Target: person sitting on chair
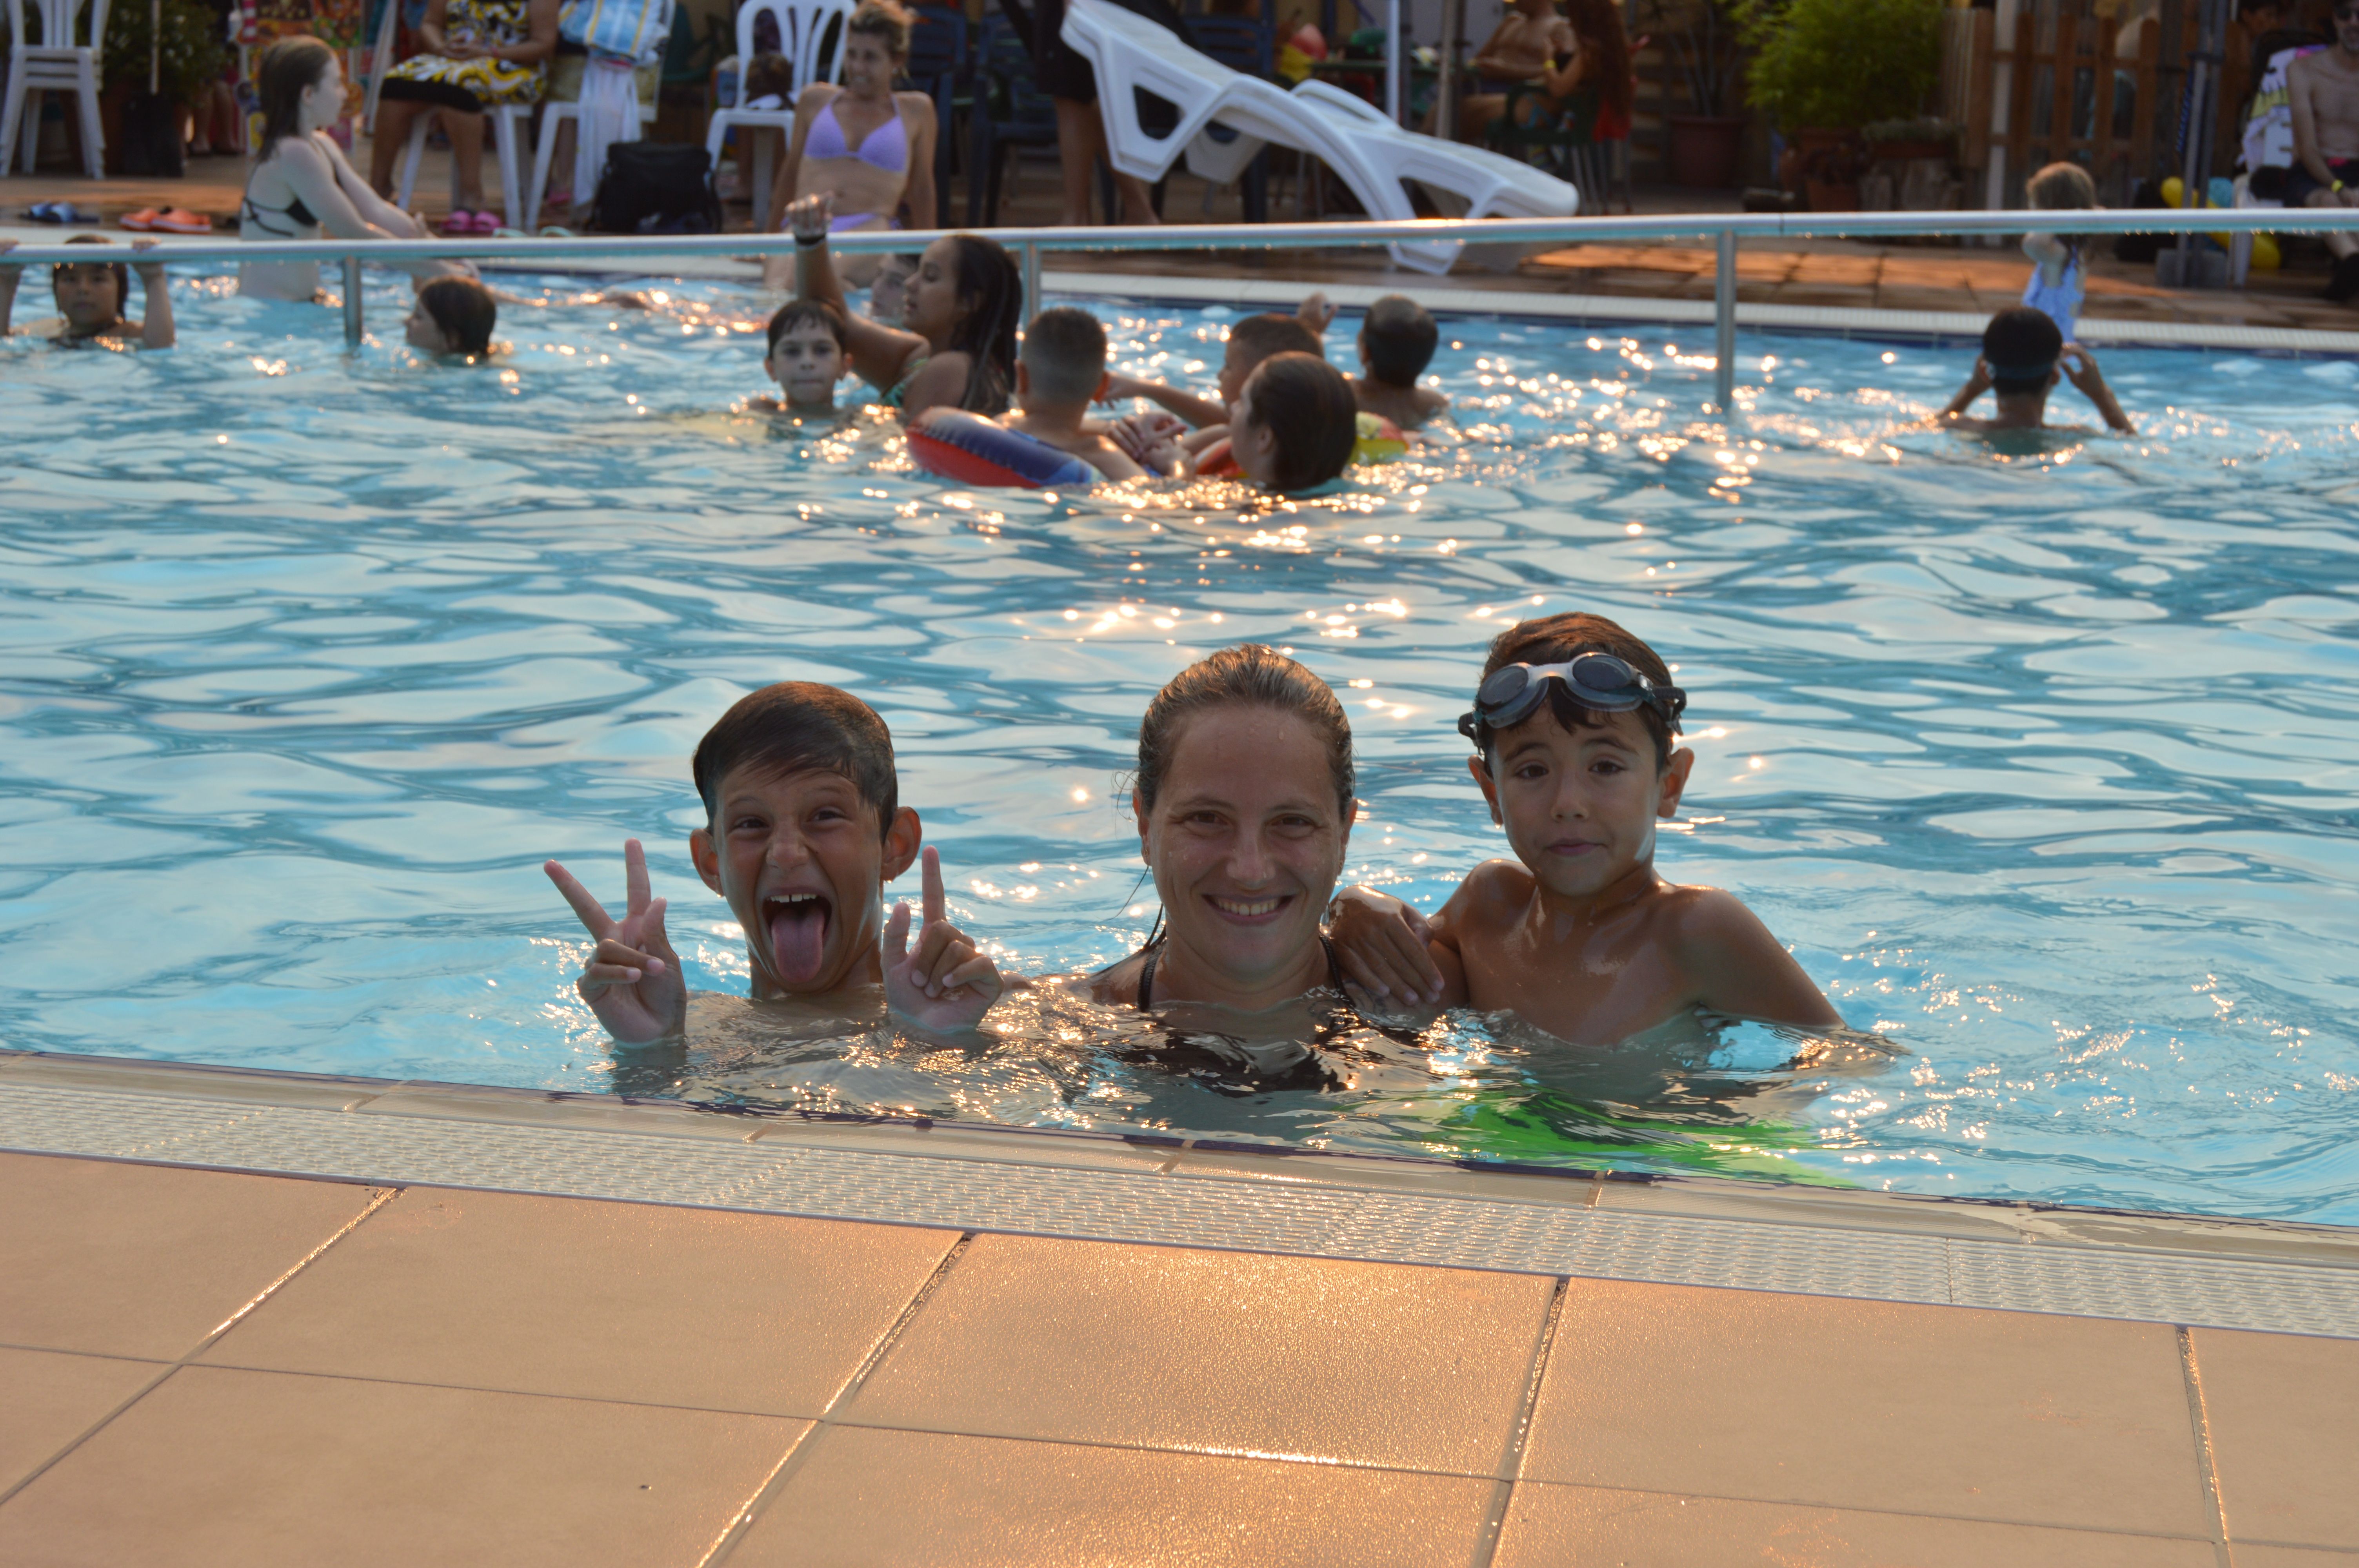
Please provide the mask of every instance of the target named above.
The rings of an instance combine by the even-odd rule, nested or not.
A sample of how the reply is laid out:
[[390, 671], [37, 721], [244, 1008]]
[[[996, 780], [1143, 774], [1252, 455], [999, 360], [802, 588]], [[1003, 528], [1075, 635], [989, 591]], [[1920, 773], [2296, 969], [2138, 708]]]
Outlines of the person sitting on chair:
[[[1481, 142], [1491, 124], [1506, 112], [1511, 87], [1519, 81], [1539, 88], [1549, 98], [1548, 113], [1555, 114], [1574, 93], [1594, 88], [1598, 101], [1593, 121], [1585, 129], [1594, 143], [1625, 139], [1630, 133], [1635, 81], [1628, 39], [1613, 0], [1566, 0], [1568, 16], [1554, 16], [1552, 0], [1546, 15], [1556, 25], [1551, 29], [1528, 17], [1542, 0], [1526, 0], [1517, 12], [1511, 12], [1485, 50], [1489, 56], [1520, 16], [1527, 26], [1487, 62], [1479, 55], [1476, 62], [1488, 77], [1498, 77], [1495, 89], [1461, 101], [1458, 133], [1462, 140]], [[1561, 41], [1535, 69], [1519, 78], [1506, 77], [1506, 68], [1521, 63], [1523, 48], [1538, 44], [1544, 37]]]
[[[2332, 14], [2335, 37], [2333, 47], [2296, 59], [2288, 70], [2296, 161], [2284, 188], [2284, 206], [2359, 207], [2359, 0], [2337, 0]], [[2322, 236], [2334, 258], [2333, 273], [2324, 296], [2343, 303], [2359, 294], [2359, 235], [2332, 232]]]
[[393, 171], [419, 114], [439, 110], [450, 141], [459, 185], [456, 204], [443, 226], [446, 235], [493, 234], [501, 220], [485, 208], [482, 176], [483, 112], [486, 107], [539, 102], [545, 86], [546, 62], [556, 49], [560, 0], [430, 0], [419, 33], [428, 51], [393, 66], [382, 86], [374, 134], [371, 184], [381, 195], [393, 195]]

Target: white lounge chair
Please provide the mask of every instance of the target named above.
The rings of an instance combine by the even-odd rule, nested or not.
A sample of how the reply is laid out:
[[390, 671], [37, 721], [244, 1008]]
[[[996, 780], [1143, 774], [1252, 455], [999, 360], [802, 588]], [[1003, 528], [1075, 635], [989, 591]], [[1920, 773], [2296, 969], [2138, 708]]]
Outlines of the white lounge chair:
[[[1562, 180], [1503, 156], [1402, 130], [1370, 104], [1327, 84], [1307, 80], [1293, 93], [1232, 70], [1185, 46], [1169, 30], [1105, 0], [1069, 0], [1062, 36], [1097, 71], [1111, 161], [1123, 171], [1148, 180], [1160, 178], [1184, 152], [1192, 172], [1218, 183], [1235, 178], [1266, 143], [1292, 147], [1317, 157], [1339, 175], [1372, 218], [1408, 221], [1418, 216], [1402, 181], [1415, 181], [1451, 216], [1571, 216], [1579, 210], [1579, 193]], [[1445, 273], [1462, 249], [1457, 243], [1397, 243], [1388, 247], [1397, 262], [1421, 270]], [[1147, 135], [1137, 114], [1137, 88], [1174, 103], [1179, 122], [1162, 137]], [[1224, 142], [1205, 133], [1216, 123], [1239, 134]]]
[[[731, 126], [778, 131], [781, 143], [791, 135], [796, 102], [813, 80], [841, 81], [845, 42], [842, 29], [854, 9], [854, 0], [745, 0], [737, 15], [739, 86], [738, 105], [719, 110], [712, 115], [708, 131], [708, 154], [717, 172], [724, 138]], [[754, 58], [756, 17], [766, 13], [779, 30], [779, 52], [792, 63], [792, 81], [784, 107], [775, 110], [745, 109], [745, 73]], [[771, 144], [766, 135], [740, 138], [741, 174], [750, 181], [755, 230], [766, 231], [770, 224]], [[821, 52], [832, 24], [836, 28], [836, 42], [829, 70], [821, 72]], [[750, 158], [744, 158], [747, 142], [756, 143]]]

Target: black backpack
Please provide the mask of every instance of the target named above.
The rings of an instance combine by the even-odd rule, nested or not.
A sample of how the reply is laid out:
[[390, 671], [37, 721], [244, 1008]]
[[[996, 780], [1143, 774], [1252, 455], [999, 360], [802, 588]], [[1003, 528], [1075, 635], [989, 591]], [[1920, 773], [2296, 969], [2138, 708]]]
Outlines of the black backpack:
[[610, 145], [588, 224], [594, 232], [633, 234], [686, 234], [720, 232], [723, 227], [723, 210], [712, 183], [710, 157], [703, 146], [632, 141]]

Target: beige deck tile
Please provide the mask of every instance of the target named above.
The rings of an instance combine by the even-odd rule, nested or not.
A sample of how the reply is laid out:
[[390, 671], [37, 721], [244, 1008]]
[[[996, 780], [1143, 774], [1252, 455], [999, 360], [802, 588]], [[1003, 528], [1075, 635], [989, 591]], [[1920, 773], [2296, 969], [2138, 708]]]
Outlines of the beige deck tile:
[[211, 1348], [205, 1363], [783, 1415], [818, 1415], [842, 1388], [956, 1240], [956, 1232], [542, 1196], [415, 1188], [404, 1192]]
[[52, 1352], [0, 1348], [0, 1492], [16, 1484], [165, 1370], [165, 1364]]
[[0, 1343], [161, 1359], [180, 1357], [366, 1209], [372, 1190], [344, 1184], [180, 1170], [42, 1155], [0, 1154]]
[[1113, 1563], [1215, 1565], [1465, 1564], [1472, 1562], [1495, 1484], [1487, 1480], [1297, 1463], [851, 1428], [828, 1429], [728, 1558], [729, 1568], [925, 1564], [929, 1568], [1033, 1568]]
[[2230, 1539], [2359, 1549], [2359, 1342], [2256, 1333], [2197, 1329], [2193, 1343]]
[[2202, 1491], [2175, 1334], [2166, 1325], [1728, 1290], [1574, 1281], [1559, 1325], [1523, 1466], [1525, 1477], [1593, 1486], [2128, 1531], [2208, 1536], [2212, 1521]]
[[977, 1239], [908, 1325], [843, 1413], [846, 1422], [916, 1430], [1135, 1445], [1495, 1475], [1503, 1463], [1553, 1284], [1545, 1278], [1208, 1251], [988, 1236]]
[[2233, 1568], [2351, 1568], [2359, 1563], [2359, 1555], [2333, 1550], [2262, 1545], [2231, 1544], [2230, 1554]]
[[0, 1508], [0, 1563], [137, 1564], [144, 1568], [412, 1567], [433, 1563], [613, 1565], [693, 1564], [727, 1527], [809, 1423], [771, 1418], [205, 1368], [185, 1368]]
[[1758, 1568], [1765, 1564], [1807, 1564], [1810, 1568], [2216, 1568], [2215, 1550], [2211, 1541], [2042, 1528], [2035, 1526], [1524, 1483], [1510, 1502], [1495, 1568], [1586, 1568], [1608, 1563], [1625, 1568]]

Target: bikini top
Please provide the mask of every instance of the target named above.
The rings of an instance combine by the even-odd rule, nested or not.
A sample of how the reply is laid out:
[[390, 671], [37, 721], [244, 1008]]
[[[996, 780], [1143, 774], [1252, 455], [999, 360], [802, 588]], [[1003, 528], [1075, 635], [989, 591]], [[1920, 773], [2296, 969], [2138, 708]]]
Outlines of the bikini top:
[[868, 135], [857, 148], [848, 146], [844, 132], [836, 114], [836, 101], [831, 101], [815, 117], [805, 143], [805, 157], [815, 159], [853, 157], [886, 173], [906, 173], [908, 163], [908, 148], [906, 129], [897, 106], [894, 116]]
[[[269, 208], [255, 203], [249, 193], [243, 196], [239, 216], [242, 222], [250, 218], [263, 232], [291, 238], [304, 238], [303, 231], [319, 227], [319, 221], [298, 196], [290, 198], [288, 204], [282, 208]], [[270, 221], [271, 216], [283, 217], [296, 227], [281, 229]]]
[[[1151, 1011], [1154, 977], [1159, 957], [1160, 941], [1147, 948], [1139, 975], [1136, 1008], [1143, 1012]], [[1348, 996], [1332, 940], [1322, 933], [1320, 939], [1327, 962], [1330, 983], [1338, 993]]]

